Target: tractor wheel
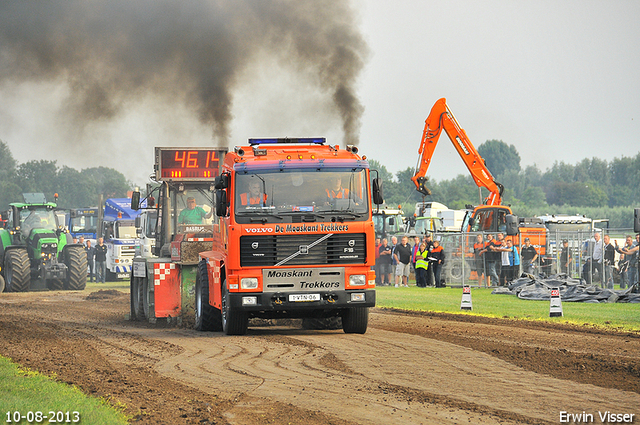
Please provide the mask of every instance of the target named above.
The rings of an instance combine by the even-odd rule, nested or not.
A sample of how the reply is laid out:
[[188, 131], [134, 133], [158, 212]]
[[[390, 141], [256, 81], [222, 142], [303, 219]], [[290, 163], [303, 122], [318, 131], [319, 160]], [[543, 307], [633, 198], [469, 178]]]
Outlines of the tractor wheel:
[[64, 284], [62, 280], [58, 279], [49, 279], [47, 280], [46, 281], [46, 285], [49, 290], [63, 290], [64, 288]]
[[67, 278], [64, 285], [65, 289], [72, 290], [84, 290], [87, 282], [87, 269], [88, 267], [86, 254], [83, 248], [79, 246], [70, 246], [65, 251], [65, 263], [67, 267]]
[[145, 317], [143, 305], [143, 296], [142, 289], [143, 291], [142, 278], [136, 277], [131, 276], [130, 293], [130, 299], [131, 305], [130, 312], [130, 316], [132, 320], [144, 320]]
[[27, 252], [23, 249], [11, 249], [6, 254], [4, 263], [5, 267], [4, 274], [7, 292], [22, 292], [29, 291], [30, 287], [30, 264]]
[[198, 271], [196, 276], [195, 291], [195, 329], [199, 331], [222, 331], [222, 319], [220, 310], [210, 305], [209, 300], [209, 284], [206, 261], [202, 260], [198, 265]]
[[334, 330], [342, 328], [342, 318], [338, 316], [334, 317], [322, 318], [302, 318], [302, 328], [309, 330]]
[[226, 279], [222, 285], [222, 322], [223, 332], [227, 335], [242, 335], [246, 334], [248, 325], [248, 317], [246, 313], [240, 310], [232, 308], [229, 304], [227, 298], [228, 291], [227, 290]]
[[465, 259], [458, 258], [454, 258], [447, 261], [444, 266], [444, 273], [446, 282], [457, 283], [463, 283], [469, 280], [471, 272], [471, 266], [469, 262]]
[[0, 293], [2, 293], [5, 289], [5, 282], [4, 278], [0, 275]]
[[342, 321], [343, 331], [346, 333], [356, 333], [363, 334], [366, 332], [368, 325], [369, 307], [360, 307], [358, 308], [348, 308], [343, 312]]

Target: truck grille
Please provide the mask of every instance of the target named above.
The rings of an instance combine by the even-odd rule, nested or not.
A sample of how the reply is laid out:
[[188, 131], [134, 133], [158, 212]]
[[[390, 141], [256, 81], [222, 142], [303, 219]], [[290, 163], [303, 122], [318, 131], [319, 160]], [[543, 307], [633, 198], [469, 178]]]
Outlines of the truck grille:
[[288, 261], [284, 262], [282, 266], [302, 265], [349, 264], [364, 264], [366, 260], [366, 240], [364, 232], [356, 234], [334, 234], [311, 247], [308, 247], [327, 235], [318, 234], [301, 235], [241, 236], [240, 242], [241, 267], [257, 266], [268, 267], [274, 266], [292, 256]]

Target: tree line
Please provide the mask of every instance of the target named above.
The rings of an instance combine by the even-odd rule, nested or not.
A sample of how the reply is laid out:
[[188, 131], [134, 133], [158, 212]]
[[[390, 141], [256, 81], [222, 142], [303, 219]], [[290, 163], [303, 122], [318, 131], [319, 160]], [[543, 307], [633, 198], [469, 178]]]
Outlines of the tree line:
[[[611, 228], [633, 228], [633, 207], [640, 207], [640, 152], [633, 157], [614, 158], [611, 162], [597, 158], [584, 159], [574, 165], [558, 161], [544, 172], [533, 165], [522, 168], [520, 155], [515, 147], [500, 140], [489, 140], [477, 147], [478, 152], [484, 159], [495, 180], [504, 184], [503, 204], [511, 205], [515, 214], [523, 217], [546, 214], [578, 214], [593, 218], [609, 218]], [[96, 167], [79, 170], [66, 166], [59, 167], [55, 161], [35, 160], [19, 164], [14, 158], [6, 143], [0, 140], [0, 210], [6, 210], [11, 202], [22, 202], [22, 193], [41, 192], [52, 202], [55, 192], [59, 195], [57, 203], [62, 208], [73, 208], [97, 206], [101, 194], [104, 198], [123, 197], [135, 186], [116, 170], [104, 167]], [[477, 204], [489, 194], [485, 189], [479, 190], [470, 175], [461, 174], [450, 180], [431, 179], [428, 184], [432, 194], [424, 200], [441, 202], [453, 209], [461, 209], [470, 204]], [[416, 170], [410, 166], [394, 175], [379, 161], [370, 159], [371, 168], [376, 169], [383, 181], [385, 200], [388, 205], [403, 205], [406, 213], [412, 215], [414, 204], [423, 200], [410, 179]]]
[[[584, 159], [574, 165], [556, 161], [552, 167], [543, 172], [534, 165], [521, 168], [521, 158], [516, 148], [499, 140], [489, 140], [477, 147], [478, 152], [485, 161], [495, 180], [504, 184], [503, 203], [511, 206], [515, 214], [522, 217], [549, 214], [579, 214], [595, 219], [609, 219], [611, 228], [633, 228], [633, 207], [640, 207], [640, 152], [633, 157], [614, 158], [611, 162], [597, 158]], [[370, 160], [371, 168], [377, 169], [383, 182], [385, 200], [388, 205], [403, 205], [405, 213], [413, 215], [414, 204], [423, 200], [440, 202], [453, 209], [461, 209], [470, 204], [477, 205], [489, 194], [485, 188], [479, 190], [470, 175], [461, 175], [449, 180], [430, 180], [427, 185], [433, 194], [424, 198], [416, 190], [411, 178], [416, 171], [411, 166], [392, 175], [380, 161]]]
[[126, 197], [128, 191], [132, 189], [133, 185], [123, 174], [113, 169], [102, 167], [87, 168], [80, 171], [67, 166], [58, 167], [56, 161], [42, 160], [34, 160], [24, 163], [18, 164], [7, 145], [4, 141], [0, 140], [0, 212], [8, 209], [10, 203], [23, 202], [22, 193], [44, 193], [48, 202], [54, 202], [54, 194], [58, 194], [57, 205], [62, 208], [98, 207], [100, 194], [105, 198]]

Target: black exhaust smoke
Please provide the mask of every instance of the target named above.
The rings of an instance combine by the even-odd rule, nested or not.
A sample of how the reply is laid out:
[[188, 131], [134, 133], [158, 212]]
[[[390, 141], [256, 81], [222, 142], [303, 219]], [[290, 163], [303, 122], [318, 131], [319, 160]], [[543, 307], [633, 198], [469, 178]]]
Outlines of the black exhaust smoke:
[[196, 114], [201, 122], [211, 127], [213, 136], [220, 144], [228, 141], [234, 90], [237, 86], [239, 74], [259, 55], [267, 55], [304, 76], [312, 86], [326, 95], [342, 119], [346, 144], [357, 144], [363, 107], [354, 91], [355, 82], [363, 67], [369, 49], [356, 27], [354, 12], [346, 1], [289, 1], [235, 0], [231, 1], [119, 0], [70, 0], [48, 1], [3, 0], [0, 4], [0, 84], [45, 81], [64, 81], [70, 90], [64, 105], [64, 112], [80, 130], [89, 123], [107, 122], [118, 117], [130, 102], [150, 94], [170, 103], [180, 102]]

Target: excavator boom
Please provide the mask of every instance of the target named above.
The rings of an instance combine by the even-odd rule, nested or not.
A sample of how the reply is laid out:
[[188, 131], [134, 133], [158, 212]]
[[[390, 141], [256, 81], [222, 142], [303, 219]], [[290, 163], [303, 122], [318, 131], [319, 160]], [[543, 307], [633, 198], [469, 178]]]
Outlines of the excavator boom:
[[478, 187], [484, 187], [490, 192], [484, 201], [484, 205], [500, 205], [504, 186], [494, 180], [493, 176], [487, 168], [483, 159], [479, 154], [461, 127], [448, 107], [445, 98], [441, 98], [434, 104], [429, 115], [426, 120], [421, 142], [418, 152], [420, 156], [416, 171], [412, 179], [418, 191], [425, 195], [431, 195], [430, 190], [425, 186], [428, 180], [426, 174], [438, 141], [443, 130], [445, 131], [470, 172], [473, 179]]

